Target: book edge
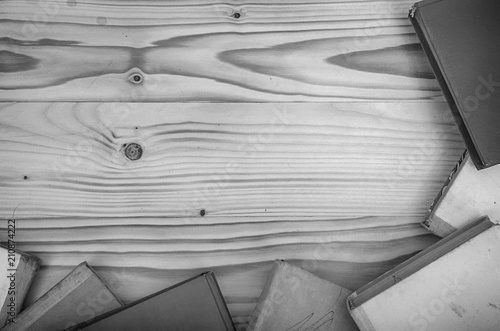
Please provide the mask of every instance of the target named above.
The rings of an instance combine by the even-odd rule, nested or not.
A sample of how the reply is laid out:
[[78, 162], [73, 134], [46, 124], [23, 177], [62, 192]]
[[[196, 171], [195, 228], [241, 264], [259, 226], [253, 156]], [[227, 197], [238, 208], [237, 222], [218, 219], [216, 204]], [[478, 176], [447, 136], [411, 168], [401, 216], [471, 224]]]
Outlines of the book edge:
[[263, 317], [262, 313], [270, 300], [269, 296], [271, 288], [274, 283], [278, 273], [280, 270], [285, 260], [275, 260], [267, 278], [266, 282], [257, 302], [256, 306], [250, 318], [248, 326], [247, 331], [255, 331], [262, 330]]
[[[422, 226], [440, 237], [444, 237], [450, 234], [456, 230], [453, 226], [439, 217], [435, 213], [436, 209], [438, 208], [443, 200], [446, 196], [450, 188], [458, 177], [460, 173], [464, 167], [470, 157], [466, 149], [453, 168], [442, 187], [439, 191], [438, 194], [429, 208], [424, 217], [424, 221], [420, 223]], [[446, 222], [446, 225], [442, 224]]]
[[457, 229], [447, 222], [441, 218], [433, 214], [429, 216], [426, 220], [421, 223], [420, 224], [434, 234], [442, 238], [444, 238], [449, 235], [456, 231]]
[[434, 262], [454, 249], [481, 233], [494, 226], [499, 226], [498, 223], [494, 223], [487, 216], [479, 219], [465, 227], [458, 230], [410, 258], [394, 268], [388, 271], [362, 287], [356, 291], [356, 295], [349, 300], [349, 308], [354, 309], [360, 306], [367, 301], [391, 287], [398, 282], [406, 278], [415, 272], [423, 268], [427, 265]]
[[351, 297], [353, 298], [357, 296], [356, 292], [354, 292], [348, 297], [347, 302], [348, 310], [350, 315], [360, 330], [361, 331], [376, 331], [375, 327], [374, 327], [365, 311], [365, 310], [362, 306], [351, 309], [349, 304]]
[[112, 290], [104, 280], [96, 271], [96, 270], [85, 261], [86, 262], [82, 262], [86, 264], [86, 265], [90, 270], [100, 281], [113, 297], [121, 306], [124, 306], [123, 302], [116, 296]]
[[214, 273], [210, 271], [204, 274], [205, 279], [212, 293], [215, 302], [220, 314], [222, 320], [223, 320], [227, 330], [232, 331], [236, 330], [230, 313], [219, 286]]
[[[23, 307], [24, 301], [35, 278], [36, 274], [39, 269], [41, 265], [41, 261], [38, 257], [16, 250], [20, 257], [20, 260], [17, 267], [15, 272], [17, 279], [16, 278], [17, 292], [15, 296], [17, 304], [16, 307], [16, 314], [14, 318], [17, 318], [21, 312]], [[7, 307], [4, 303], [0, 312], [0, 324], [3, 328], [6, 324], [9, 319], [7, 312]]]
[[[35, 311], [41, 307], [40, 313], [45, 313], [61, 300], [82, 284], [93, 272], [88, 268], [81, 268], [89, 266], [86, 262], [82, 262], [44, 294], [28, 307], [24, 310], [15, 318], [13, 323], [7, 324], [2, 331], [16, 330], [17, 331], [25, 330], [34, 324], [37, 319], [35, 319], [31, 316]], [[68, 287], [63, 287], [62, 284], [65, 280], [67, 281], [70, 277], [74, 277], [77, 281], [76, 286]], [[53, 294], [62, 289], [64, 289], [63, 295], [59, 297], [57, 301], [53, 299]], [[24, 323], [20, 329], [19, 325], [20, 321]], [[75, 274], [81, 269], [83, 269], [80, 274]]]

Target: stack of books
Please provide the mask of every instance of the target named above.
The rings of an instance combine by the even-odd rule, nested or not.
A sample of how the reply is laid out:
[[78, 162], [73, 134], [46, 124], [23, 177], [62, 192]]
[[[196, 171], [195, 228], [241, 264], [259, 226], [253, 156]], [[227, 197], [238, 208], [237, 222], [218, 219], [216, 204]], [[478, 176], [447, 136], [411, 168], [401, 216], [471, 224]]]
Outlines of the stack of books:
[[[17, 263], [13, 268], [16, 277], [17, 293], [13, 294], [18, 309], [14, 313], [4, 315], [2, 331], [69, 331], [84, 330], [88, 331], [113, 330], [127, 331], [146, 330], [183, 330], [236, 331], [230, 314], [213, 272], [209, 271], [131, 303], [124, 305], [92, 267], [87, 262], [83, 262], [31, 305], [22, 310], [22, 301], [40, 265], [40, 260], [35, 257], [15, 251]], [[249, 330], [285, 330], [294, 331], [317, 330], [359, 330], [351, 317], [345, 303], [351, 291], [314, 275], [282, 260], [276, 260], [250, 322]], [[9, 307], [9, 281], [6, 276], [2, 284], [3, 307]], [[4, 249], [5, 257], [9, 250]]]
[[[123, 305], [92, 267], [83, 262], [40, 298], [22, 311], [20, 307], [15, 313], [9, 314], [4, 318], [2, 331], [51, 331], [74, 330], [118, 330], [122, 331], [151, 330], [211, 330], [234, 331], [235, 328], [213, 272], [207, 272], [127, 305]], [[20, 259], [15, 272], [17, 277], [16, 286], [24, 290], [13, 295], [19, 307], [40, 264], [37, 258], [18, 252]], [[9, 307], [8, 281], [3, 281], [1, 297], [6, 297], [3, 307]]]

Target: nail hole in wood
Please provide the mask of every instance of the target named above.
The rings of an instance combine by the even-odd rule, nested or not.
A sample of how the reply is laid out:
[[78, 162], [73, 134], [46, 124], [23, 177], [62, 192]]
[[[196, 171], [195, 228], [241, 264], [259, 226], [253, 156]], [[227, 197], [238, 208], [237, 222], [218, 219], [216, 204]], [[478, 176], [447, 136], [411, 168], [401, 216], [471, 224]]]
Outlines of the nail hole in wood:
[[242, 15], [238, 12], [235, 12], [233, 15], [234, 18], [239, 19], [241, 16]]
[[200, 215], [201, 217], [205, 216], [205, 212], [206, 213], [204, 209], [201, 209], [200, 211]]
[[132, 143], [124, 145], [126, 146], [124, 151], [127, 158], [130, 160], [134, 161], [139, 159], [142, 157], [143, 151], [142, 147], [139, 144], [135, 143]]
[[135, 84], [139, 84], [143, 82], [143, 76], [139, 73], [135, 73], [131, 75], [130, 75], [129, 79], [131, 82]]
[[28, 176], [24, 176], [24, 180], [27, 180], [28, 178]]

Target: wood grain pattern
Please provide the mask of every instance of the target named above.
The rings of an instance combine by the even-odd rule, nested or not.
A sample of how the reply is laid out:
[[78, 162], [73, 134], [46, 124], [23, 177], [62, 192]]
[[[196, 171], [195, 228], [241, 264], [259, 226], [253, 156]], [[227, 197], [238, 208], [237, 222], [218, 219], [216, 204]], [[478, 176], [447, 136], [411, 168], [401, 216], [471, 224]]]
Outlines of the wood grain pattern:
[[[408, 10], [415, 0], [357, 1], [316, 1], [311, 3], [295, 0], [283, 2], [254, 1], [250, 2], [154, 1], [46, 1], [33, 3], [22, 0], [5, 0], [0, 3], [0, 100], [5, 101], [213, 101], [247, 102], [264, 101], [285, 102], [308, 101], [419, 100], [442, 99], [440, 90], [407, 17]], [[135, 72], [141, 73], [145, 79], [142, 84], [132, 84], [127, 77]]]
[[[44, 265], [27, 300], [33, 302], [81, 261], [86, 260], [109, 282], [119, 298], [130, 302], [208, 269], [215, 271], [236, 322], [243, 329], [259, 295], [273, 260], [283, 258], [353, 291], [411, 255], [435, 242], [437, 238], [418, 225], [451, 168], [465, 147], [444, 102], [381, 102], [376, 103], [285, 103], [271, 104], [249, 103], [5, 103], [0, 105], [0, 148], [1, 218], [16, 218], [18, 248], [39, 256]], [[123, 144], [138, 142], [145, 150], [140, 160], [130, 162], [123, 153]], [[3, 224], [0, 239], [4, 240], [6, 233]]]

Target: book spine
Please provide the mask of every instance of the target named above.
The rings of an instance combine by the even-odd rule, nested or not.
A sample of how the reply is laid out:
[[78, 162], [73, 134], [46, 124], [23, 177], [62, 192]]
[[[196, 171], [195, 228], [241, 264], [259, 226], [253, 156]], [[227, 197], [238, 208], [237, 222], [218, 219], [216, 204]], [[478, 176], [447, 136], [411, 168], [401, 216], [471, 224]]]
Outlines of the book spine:
[[270, 294], [280, 268], [280, 261], [275, 261], [269, 275], [265, 285], [262, 291], [253, 313], [250, 319], [247, 331], [266, 331], [263, 326], [266, 317], [272, 313], [272, 308], [273, 304], [270, 298]]
[[444, 183], [442, 188], [432, 203], [424, 216], [424, 220], [421, 225], [440, 237], [444, 237], [456, 229], [443, 220], [436, 216], [434, 212], [439, 206], [442, 200], [445, 196], [453, 180], [460, 170], [465, 163], [469, 152], [465, 150]]
[[360, 308], [363, 304], [391, 287], [395, 284], [405, 279], [414, 273], [423, 268], [477, 235], [483, 232], [495, 224], [486, 216], [471, 223], [416, 254], [402, 263], [378, 277], [374, 280], [363, 286], [356, 291], [356, 295], [352, 295], [348, 297], [350, 310]]
[[431, 214], [425, 221], [420, 224], [422, 225], [434, 234], [442, 238], [443, 238], [456, 231], [457, 229], [441, 218], [434, 214]]
[[234, 331], [236, 330], [234, 325], [229, 311], [223, 296], [220, 288], [218, 284], [214, 272], [208, 272], [204, 274], [204, 276], [206, 281], [212, 293], [212, 295], [215, 301], [220, 314], [221, 318], [225, 323], [226, 331]]
[[415, 14], [417, 10], [417, 5], [416, 4], [412, 5], [412, 6], [409, 11], [409, 16], [410, 18], [414, 18], [415, 16]]

